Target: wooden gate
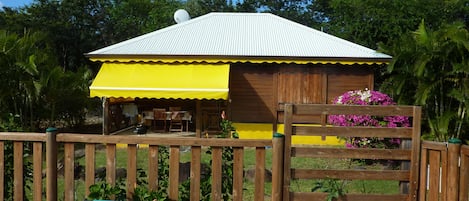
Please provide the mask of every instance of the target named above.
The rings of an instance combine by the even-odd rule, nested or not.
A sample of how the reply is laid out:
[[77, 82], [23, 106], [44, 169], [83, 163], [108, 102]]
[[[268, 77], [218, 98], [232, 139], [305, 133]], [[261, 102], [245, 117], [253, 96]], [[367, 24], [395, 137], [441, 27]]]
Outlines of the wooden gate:
[[[284, 112], [284, 131], [285, 137], [283, 195], [283, 200], [325, 200], [329, 193], [325, 192], [293, 192], [290, 181], [299, 179], [316, 180], [338, 179], [343, 180], [393, 180], [401, 182], [400, 193], [394, 194], [372, 194], [354, 193], [346, 194], [339, 199], [348, 201], [369, 200], [391, 201], [400, 200], [417, 200], [420, 141], [421, 108], [416, 106], [367, 106], [345, 105], [313, 104], [285, 104], [283, 108]], [[374, 148], [364, 149], [348, 149], [341, 147], [311, 147], [292, 145], [292, 139], [294, 135], [313, 136], [363, 137], [392, 138], [402, 139], [401, 149], [378, 149]], [[338, 159], [364, 159], [401, 161], [401, 167], [396, 170], [342, 169], [312, 169], [302, 169], [291, 167], [293, 158], [315, 158]], [[327, 115], [368, 115], [380, 117], [389, 116], [408, 116], [412, 123], [411, 127], [384, 128], [355, 126], [356, 127], [343, 127], [327, 125]], [[308, 116], [321, 119], [318, 125], [296, 123], [294, 119], [303, 119]]]
[[424, 201], [452, 201], [454, 200], [467, 201], [469, 197], [468, 195], [469, 173], [469, 145], [461, 145], [460, 142], [456, 143], [448, 142], [450, 143], [442, 142], [423, 141], [421, 147], [420, 183], [419, 194], [419, 200]]

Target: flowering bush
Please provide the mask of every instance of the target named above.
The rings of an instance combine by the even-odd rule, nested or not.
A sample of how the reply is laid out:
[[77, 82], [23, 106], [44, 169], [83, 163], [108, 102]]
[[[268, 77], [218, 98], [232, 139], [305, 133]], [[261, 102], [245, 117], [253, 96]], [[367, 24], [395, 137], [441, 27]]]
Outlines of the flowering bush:
[[[410, 126], [408, 117], [400, 116], [389, 116], [381, 117], [366, 115], [329, 115], [329, 121], [330, 123], [337, 126], [361, 126], [384, 127], [406, 127]], [[395, 102], [387, 95], [378, 91], [362, 90], [355, 90], [346, 92], [335, 99], [333, 103], [335, 104], [358, 105], [395, 105]], [[400, 139], [382, 138], [351, 137], [349, 138], [345, 138], [347, 147], [352, 148], [394, 148], [398, 147], [400, 143]]]

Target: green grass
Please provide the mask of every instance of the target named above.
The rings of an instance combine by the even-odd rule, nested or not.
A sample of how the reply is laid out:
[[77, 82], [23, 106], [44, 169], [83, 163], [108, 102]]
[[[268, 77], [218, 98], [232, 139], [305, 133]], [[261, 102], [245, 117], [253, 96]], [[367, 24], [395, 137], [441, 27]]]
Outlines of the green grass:
[[[338, 181], [343, 182], [346, 193], [368, 193], [391, 194], [395, 194], [399, 192], [399, 183], [396, 181], [382, 181], [367, 180], [363, 181]], [[299, 168], [317, 168], [340, 169], [345, 169], [362, 165], [360, 164], [349, 160], [337, 159], [332, 159], [292, 158], [292, 167]], [[291, 190], [297, 192], [310, 192], [318, 180], [291, 180]], [[256, 160], [255, 155], [255, 149], [251, 148], [246, 148], [244, 154], [244, 170], [254, 168]], [[137, 167], [146, 170], [148, 167], [148, 149], [143, 148], [138, 149], [137, 158]], [[126, 149], [117, 149], [116, 156], [116, 162], [117, 168], [127, 168], [127, 153]], [[254, 185], [252, 182], [245, 180], [244, 185], [244, 200], [254, 200]], [[105, 149], [96, 151], [96, 168], [105, 166], [106, 162], [106, 154]], [[75, 183], [76, 200], [84, 200], [84, 182], [78, 179]], [[271, 149], [266, 149], [266, 168], [270, 170], [271, 168], [272, 160], [271, 162], [272, 154]], [[181, 152], [180, 161], [185, 162], [190, 161], [191, 151]], [[271, 183], [269, 182], [265, 184], [266, 200], [270, 200], [271, 188]], [[63, 178], [59, 178], [59, 200], [63, 200]], [[202, 149], [202, 162], [207, 164], [210, 159], [210, 155], [205, 154], [206, 149]], [[84, 165], [84, 158], [82, 158], [77, 160], [78, 163]], [[379, 167], [367, 166], [367, 168], [381, 168]]]

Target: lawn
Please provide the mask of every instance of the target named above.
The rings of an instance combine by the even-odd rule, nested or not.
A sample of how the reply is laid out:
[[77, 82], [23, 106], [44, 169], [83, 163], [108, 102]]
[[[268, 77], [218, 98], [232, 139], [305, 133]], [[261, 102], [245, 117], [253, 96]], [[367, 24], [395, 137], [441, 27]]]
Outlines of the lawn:
[[[399, 183], [396, 181], [374, 181], [365, 180], [363, 181], [333, 181], [340, 184], [347, 193], [371, 193], [394, 194], [398, 193], [399, 189]], [[292, 167], [301, 168], [327, 168], [334, 169], [357, 168], [363, 168], [364, 164], [357, 162], [351, 162], [350, 160], [340, 159], [326, 159], [296, 158], [292, 158]], [[310, 192], [318, 181], [312, 180], [293, 180], [291, 183], [291, 190], [297, 192]], [[244, 170], [253, 169], [255, 166], [255, 149], [251, 148], [246, 148], [244, 156]], [[148, 166], [148, 149], [144, 148], [139, 148], [137, 155], [137, 167], [146, 170]], [[244, 186], [243, 200], [254, 200], [254, 183], [245, 179]], [[117, 149], [117, 161], [116, 159], [117, 168], [126, 168], [127, 154], [126, 149]], [[83, 180], [76, 180], [75, 185], [76, 191], [75, 200], [85, 200], [84, 193], [85, 192]], [[96, 168], [105, 167], [106, 157], [105, 149], [97, 149], [96, 154]], [[190, 162], [191, 152], [188, 150], [181, 152], [180, 162]], [[267, 149], [266, 156], [266, 168], [270, 170], [272, 154], [271, 149]], [[270, 200], [271, 188], [271, 183], [266, 181], [265, 188], [265, 196], [266, 200]], [[63, 200], [63, 178], [61, 177], [58, 182], [59, 190], [59, 200]], [[203, 153], [202, 160], [203, 163], [209, 163], [210, 155]], [[369, 165], [365, 168], [383, 168], [379, 165]], [[84, 165], [84, 157], [77, 160], [79, 164]]]

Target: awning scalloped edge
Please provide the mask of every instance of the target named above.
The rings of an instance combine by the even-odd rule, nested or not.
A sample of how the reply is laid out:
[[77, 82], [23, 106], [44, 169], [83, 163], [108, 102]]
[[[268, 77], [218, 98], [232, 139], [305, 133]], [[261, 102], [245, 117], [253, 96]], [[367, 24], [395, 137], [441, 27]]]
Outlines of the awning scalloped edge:
[[169, 59], [163, 58], [154, 59], [148, 58], [90, 58], [90, 60], [97, 62], [120, 62], [125, 63], [129, 62], [158, 63], [178, 63], [182, 64], [186, 63], [217, 64], [243, 63], [265, 63], [288, 64], [331, 64], [354, 65], [356, 64], [361, 65], [372, 65], [376, 64], [379, 65], [383, 64], [387, 64], [391, 61], [389, 59], [373, 60], [364, 60], [360, 59], [354, 60], [341, 60], [343, 59], [336, 60], [318, 60], [296, 59], [291, 60], [283, 59], [229, 59], [211, 58], [195, 59], [167, 58]]

